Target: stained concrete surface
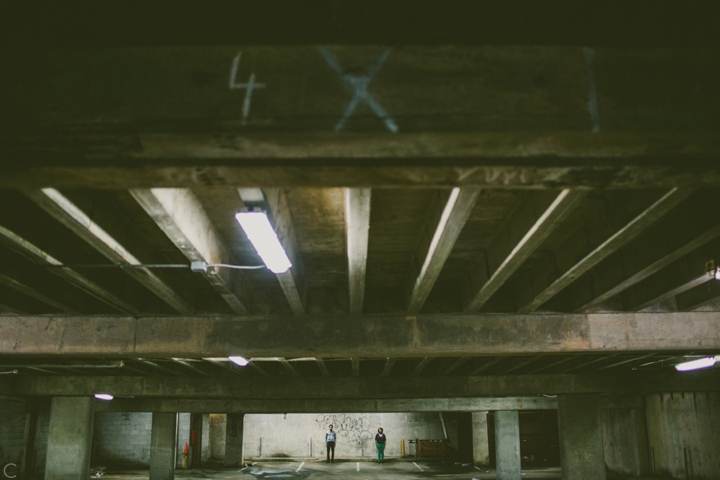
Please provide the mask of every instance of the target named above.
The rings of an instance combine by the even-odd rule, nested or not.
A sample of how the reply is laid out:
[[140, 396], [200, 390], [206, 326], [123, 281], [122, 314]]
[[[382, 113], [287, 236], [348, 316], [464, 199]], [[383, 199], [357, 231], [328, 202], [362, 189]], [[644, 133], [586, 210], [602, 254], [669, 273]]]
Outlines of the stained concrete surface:
[[[382, 464], [373, 462], [349, 460], [345, 461], [339, 460], [332, 464], [311, 460], [304, 463], [300, 461], [264, 462], [240, 469], [223, 467], [213, 465], [198, 469], [176, 470], [175, 475], [177, 479], [191, 480], [198, 479], [227, 479], [242, 480], [277, 479], [300, 480], [309, 479], [348, 479], [381, 478], [388, 480], [432, 478], [440, 478], [452, 480], [470, 480], [474, 478], [480, 480], [497, 479], [495, 470], [420, 459], [401, 461], [388, 461]], [[560, 468], [554, 468], [523, 470], [522, 477], [527, 479], [561, 480]], [[148, 478], [147, 470], [110, 472], [102, 477], [106, 480], [143, 480]], [[608, 480], [623, 480], [632, 478], [608, 474]], [[633, 480], [642, 480], [634, 476]]]

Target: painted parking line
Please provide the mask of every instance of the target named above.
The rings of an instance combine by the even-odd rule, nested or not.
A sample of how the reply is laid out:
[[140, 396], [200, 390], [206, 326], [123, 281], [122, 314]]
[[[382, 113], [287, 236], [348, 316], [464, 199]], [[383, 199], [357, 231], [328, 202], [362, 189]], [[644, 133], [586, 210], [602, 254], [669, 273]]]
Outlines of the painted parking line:
[[296, 473], [300, 471], [302, 468], [305, 462], [302, 462], [298, 468], [297, 467]]
[[356, 464], [356, 469], [358, 473], [360, 470], [360, 466], [358, 461]]
[[417, 463], [413, 462], [412, 461], [413, 465], [415, 465], [420, 471], [424, 471]]

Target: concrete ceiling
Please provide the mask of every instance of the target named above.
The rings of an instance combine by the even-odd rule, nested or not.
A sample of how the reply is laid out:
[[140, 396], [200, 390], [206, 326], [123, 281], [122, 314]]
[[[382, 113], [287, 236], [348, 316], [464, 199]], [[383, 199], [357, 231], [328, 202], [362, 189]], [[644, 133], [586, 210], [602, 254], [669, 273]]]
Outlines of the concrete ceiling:
[[[685, 356], [720, 353], [713, 312], [720, 311], [720, 283], [712, 277], [720, 257], [718, 105], [718, 56], [702, 49], [581, 48], [572, 46], [318, 47], [184, 45], [172, 47], [156, 45], [99, 50], [40, 50], [31, 62], [15, 52], [1, 52], [8, 69], [18, 74], [9, 81], [0, 137], [0, 324], [7, 336], [0, 346], [0, 368], [35, 375], [74, 373], [126, 376], [424, 377], [615, 372], [623, 374], [672, 366]], [[245, 204], [237, 188], [258, 188], [294, 268], [278, 276], [266, 269], [190, 271], [189, 261], [255, 266], [263, 263], [233, 217]], [[227, 342], [257, 354], [249, 368], [235, 368], [222, 358], [230, 352], [209, 342], [182, 349], [183, 338], [224, 321], [269, 326], [285, 340], [263, 344], [261, 331], [227, 334]], [[141, 322], [152, 335], [166, 335], [160, 350], [138, 348], [144, 340], [117, 333], [127, 321]], [[568, 343], [591, 327], [600, 332], [607, 319], [606, 344]], [[439, 328], [424, 336], [404, 327], [415, 321], [457, 326], [447, 337]], [[351, 354], [343, 354], [320, 338], [343, 338]], [[263, 87], [248, 92], [245, 80], [254, 74]], [[57, 338], [36, 328], [58, 324]], [[539, 330], [518, 328], [522, 322], [539, 322]], [[637, 326], [667, 319], [657, 330]], [[541, 342], [562, 338], [563, 350]], [[473, 322], [472, 334], [457, 324]]]

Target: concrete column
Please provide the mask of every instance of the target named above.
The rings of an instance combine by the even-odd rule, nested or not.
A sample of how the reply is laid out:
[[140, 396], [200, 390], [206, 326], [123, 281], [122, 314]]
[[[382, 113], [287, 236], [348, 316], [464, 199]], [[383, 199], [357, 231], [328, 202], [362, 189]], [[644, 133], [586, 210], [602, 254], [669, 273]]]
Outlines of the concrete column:
[[616, 473], [635, 476], [643, 476], [651, 474], [645, 412], [643, 408], [610, 408], [601, 410], [603, 430], [604, 453], [606, 469]]
[[601, 424], [599, 395], [558, 395], [558, 414], [561, 462], [563, 480], [606, 480], [602, 427]]
[[520, 449], [519, 416], [518, 411], [496, 411], [494, 415], [495, 425], [495, 436], [497, 480], [521, 480], [521, 462]]
[[23, 479], [28, 480], [33, 478], [35, 474], [35, 451], [36, 435], [38, 415], [37, 412], [26, 413], [26, 422], [24, 434], [23, 449], [23, 453], [20, 476]]
[[178, 426], [177, 430], [176, 463], [176, 468], [183, 468], [184, 461], [184, 457], [183, 453], [185, 444], [190, 442], [191, 420], [191, 413], [178, 413], [178, 418], [177, 422]]
[[92, 443], [95, 398], [91, 397], [53, 397], [51, 405], [45, 472], [45, 480], [76, 480], [89, 478], [90, 459]]
[[152, 417], [152, 427], [150, 457], [150, 469], [149, 476], [150, 480], [173, 480], [174, 476], [177, 422], [177, 414], [172, 412], [168, 413], [153, 412]]
[[244, 413], [239, 413], [231, 414], [227, 414], [226, 429], [225, 460], [225, 465], [234, 466], [240, 465], [244, 462], [243, 447]]
[[489, 443], [487, 423], [487, 411], [482, 411], [480, 412], [472, 412], [473, 455], [473, 463], [476, 465], [489, 466]]

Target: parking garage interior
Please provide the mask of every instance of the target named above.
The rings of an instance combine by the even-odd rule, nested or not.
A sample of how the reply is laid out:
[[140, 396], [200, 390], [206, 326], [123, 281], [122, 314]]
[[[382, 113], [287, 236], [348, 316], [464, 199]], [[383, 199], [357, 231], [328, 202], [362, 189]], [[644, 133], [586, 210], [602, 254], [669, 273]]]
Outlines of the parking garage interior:
[[[720, 475], [720, 58], [713, 15], [689, 6], [668, 7], [654, 2], [512, 2], [279, 1], [202, 5], [4, 6], [0, 18], [2, 80], [0, 124], [0, 478], [45, 479], [393, 478], [619, 480], [660, 478], [717, 480]], [[327, 463], [327, 433], [332, 423], [336, 436], [335, 463]], [[386, 433], [385, 462], [379, 462], [375, 435], [380, 427]]]

